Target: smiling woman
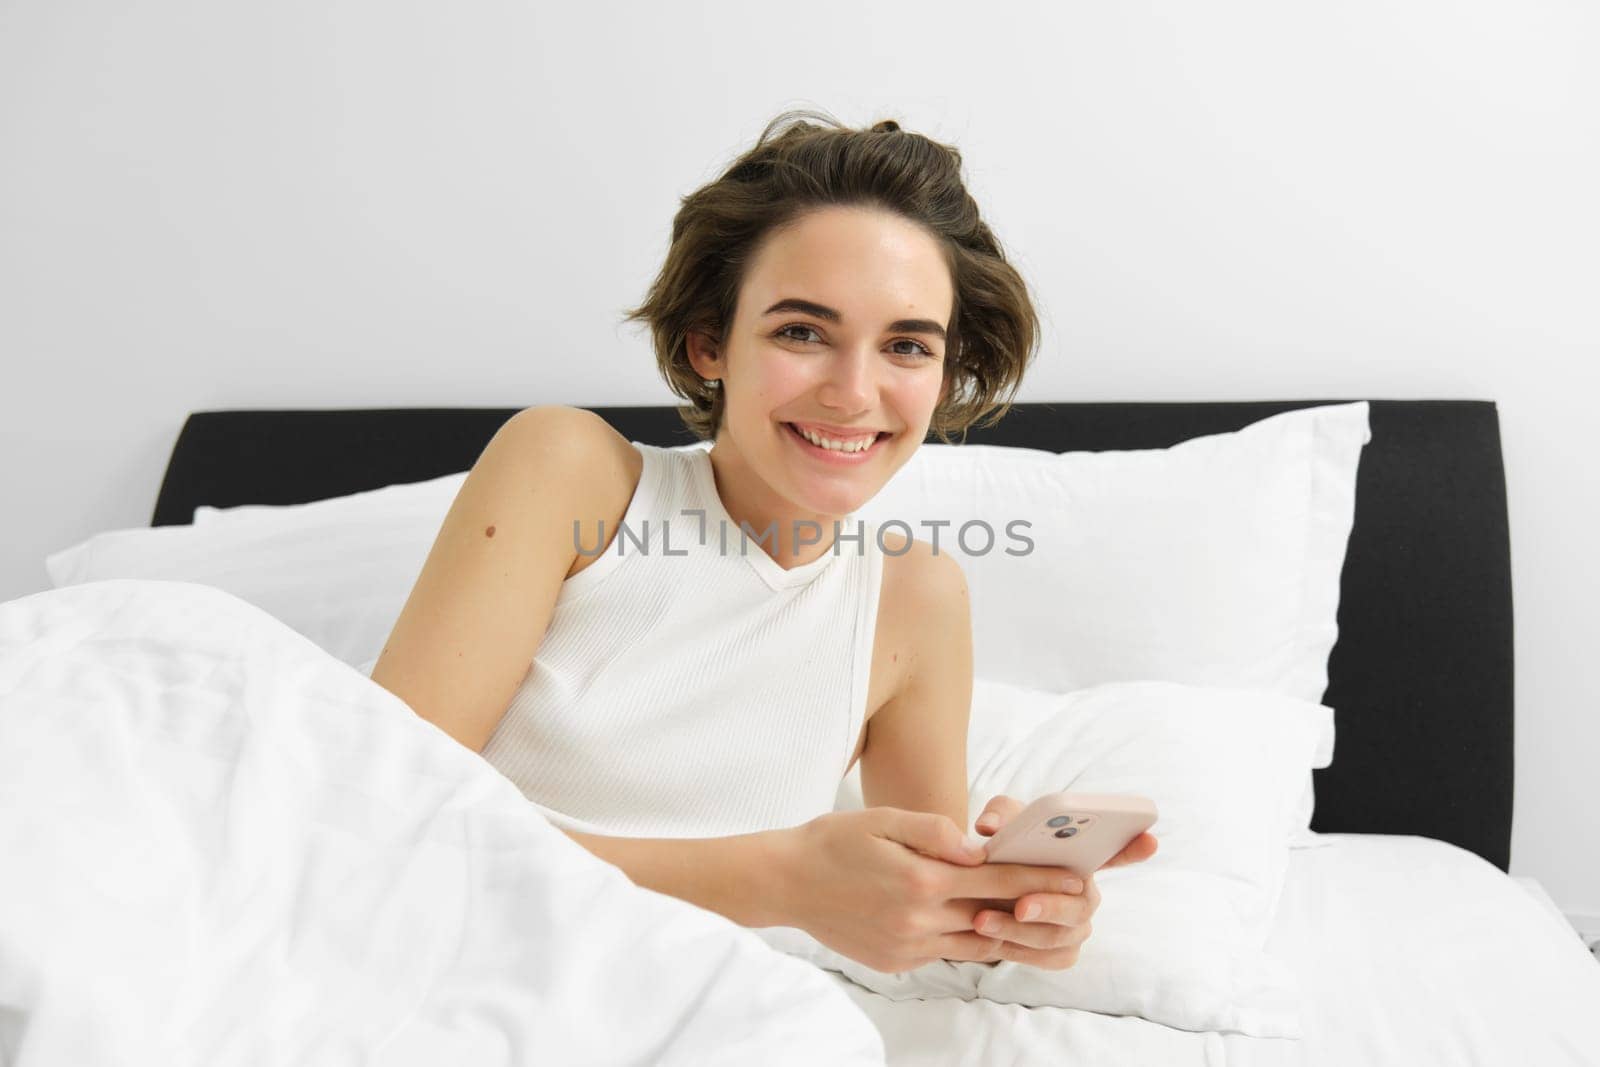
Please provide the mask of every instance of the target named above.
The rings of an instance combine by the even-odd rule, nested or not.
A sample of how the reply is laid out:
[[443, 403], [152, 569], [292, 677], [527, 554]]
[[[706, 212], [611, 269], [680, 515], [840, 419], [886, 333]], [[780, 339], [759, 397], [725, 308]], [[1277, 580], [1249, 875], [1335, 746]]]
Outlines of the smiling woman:
[[[372, 677], [499, 769], [563, 831], [640, 883], [754, 926], [794, 926], [867, 966], [898, 971], [932, 960], [1012, 960], [1058, 969], [1076, 962], [1099, 892], [1055, 868], [986, 863], [966, 839], [966, 730], [973, 683], [971, 622], [964, 576], [953, 555], [849, 521], [934, 432], [944, 438], [1008, 409], [1037, 341], [1034, 306], [961, 181], [959, 153], [886, 120], [862, 131], [781, 115], [724, 175], [683, 199], [666, 260], [644, 304], [625, 317], [650, 324], [659, 367], [707, 449], [664, 449], [627, 441], [591, 412], [563, 407], [529, 408], [503, 426], [466, 479]], [[755, 550], [704, 536], [626, 552], [623, 535], [693, 514], [756, 535]], [[839, 781], [859, 758], [866, 811], [831, 812]], [[612, 540], [583, 553], [568, 533], [597, 524]], [[996, 831], [1021, 805], [1000, 796], [990, 804]], [[1145, 834], [1111, 865], [1144, 859], [1155, 845]]]

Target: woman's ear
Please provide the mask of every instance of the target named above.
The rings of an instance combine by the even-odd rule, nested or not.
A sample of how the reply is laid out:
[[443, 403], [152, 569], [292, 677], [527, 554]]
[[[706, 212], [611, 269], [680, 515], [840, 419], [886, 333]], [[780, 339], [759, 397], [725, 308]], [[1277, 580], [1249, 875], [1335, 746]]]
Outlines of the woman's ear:
[[687, 335], [685, 341], [690, 366], [702, 379], [710, 381], [720, 379], [722, 375], [722, 363], [715, 340], [708, 334], [697, 330], [690, 330]]

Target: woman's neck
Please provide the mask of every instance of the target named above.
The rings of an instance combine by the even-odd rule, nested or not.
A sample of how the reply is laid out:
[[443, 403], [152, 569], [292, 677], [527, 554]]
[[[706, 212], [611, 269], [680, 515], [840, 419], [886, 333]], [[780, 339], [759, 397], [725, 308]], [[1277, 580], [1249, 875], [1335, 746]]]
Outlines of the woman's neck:
[[742, 523], [751, 531], [746, 537], [786, 570], [813, 562], [831, 550], [834, 539], [835, 522], [845, 517], [797, 509], [793, 503], [775, 492], [745, 461], [732, 446], [717, 442], [709, 451], [714, 488], [732, 522], [737, 526]]

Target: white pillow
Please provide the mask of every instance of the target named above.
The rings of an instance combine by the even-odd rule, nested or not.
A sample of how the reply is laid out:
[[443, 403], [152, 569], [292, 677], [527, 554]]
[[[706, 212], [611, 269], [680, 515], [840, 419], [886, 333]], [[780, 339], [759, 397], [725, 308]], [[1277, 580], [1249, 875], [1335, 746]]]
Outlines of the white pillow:
[[[1157, 680], [1275, 692], [1317, 703], [1327, 688], [1327, 659], [1336, 640], [1340, 577], [1353, 516], [1359, 454], [1370, 436], [1366, 401], [1281, 412], [1234, 432], [1194, 438], [1165, 449], [1059, 453], [992, 446], [925, 445], [857, 515], [872, 522], [903, 520], [919, 540], [932, 541], [931, 519], [952, 521], [939, 530], [939, 550], [956, 552], [970, 584], [976, 675], [1060, 693], [1114, 681]], [[985, 553], [982, 526], [969, 529], [966, 554], [955, 537], [962, 524], [980, 520], [994, 530], [994, 547]], [[1012, 520], [1032, 525], [1008, 532]]]
[[[1049, 791], [1145, 794], [1156, 803], [1158, 851], [1149, 861], [1097, 873], [1103, 897], [1077, 965], [1060, 972], [1019, 965], [939, 962], [895, 976], [865, 968], [790, 927], [762, 931], [769, 942], [895, 999], [941, 996], [977, 997], [1032, 1006], [1054, 1005], [1143, 1018], [1185, 1030], [1238, 1032], [1261, 1037], [1300, 1037], [1299, 991], [1291, 971], [1264, 951], [1287, 869], [1286, 835], [1297, 817], [1303, 781], [1332, 732], [1331, 709], [1274, 693], [1158, 682], [1111, 683], [1064, 695], [979, 679], [975, 682], [969, 745], [969, 826], [992, 796], [1001, 792], [1026, 803]], [[859, 776], [853, 772], [839, 798], [841, 808], [860, 807]]]
[[349, 666], [375, 661], [417, 579], [457, 490], [467, 475], [463, 474], [356, 495], [278, 509], [251, 509], [254, 514], [214, 518], [204, 525], [168, 526], [105, 531], [48, 557], [44, 565], [55, 588], [117, 578], [189, 581], [219, 588], [268, 612]]

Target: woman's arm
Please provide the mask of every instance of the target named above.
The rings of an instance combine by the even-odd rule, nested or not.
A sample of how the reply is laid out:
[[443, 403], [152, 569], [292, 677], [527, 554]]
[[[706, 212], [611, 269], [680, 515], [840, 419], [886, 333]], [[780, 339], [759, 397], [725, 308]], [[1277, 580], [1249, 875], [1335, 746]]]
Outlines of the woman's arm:
[[[974, 672], [970, 604], [963, 572], [952, 555], [932, 555], [931, 547], [914, 541], [915, 550], [899, 558], [890, 623], [912, 649], [905, 678], [895, 695], [870, 719], [861, 770], [863, 800], [868, 807], [881, 805], [942, 814], [964, 829], [969, 826], [966, 751]], [[961, 930], [994, 939], [981, 959], [1013, 961], [1055, 970], [1074, 965], [1101, 897], [1092, 880], [1066, 879], [1067, 872], [1056, 872], [1061, 880], [1015, 896], [976, 897], [977, 911], [966, 914]], [[985, 809], [996, 817], [983, 830], [991, 834], [1023, 807], [1016, 799], [998, 795]], [[1044, 874], [1055, 869], [1039, 866], [1031, 869]]]
[[792, 831], [783, 829], [712, 838], [629, 838], [562, 830], [595, 855], [623, 871], [637, 885], [693, 903], [747, 927], [790, 926], [797, 923], [788, 892], [794, 880], [790, 872], [796, 845]]
[[907, 659], [900, 688], [868, 721], [866, 740], [860, 758], [863, 801], [867, 807], [884, 806], [943, 814], [964, 830], [969, 827], [966, 754], [969, 713], [973, 688], [973, 655], [970, 605], [965, 575], [954, 556], [943, 552], [936, 555], [927, 543], [913, 540], [911, 550], [894, 560], [892, 574], [886, 570], [884, 596], [890, 615], [879, 623], [889, 627]]
[[618, 483], [616, 434], [600, 416], [586, 410], [553, 406], [524, 409], [502, 425], [481, 453], [450, 506], [419, 575], [371, 673], [371, 679], [464, 746], [480, 754], [497, 727], [545, 636], [563, 581], [577, 557], [571, 523], [577, 518], [587, 524], [600, 514], [603, 490]]

